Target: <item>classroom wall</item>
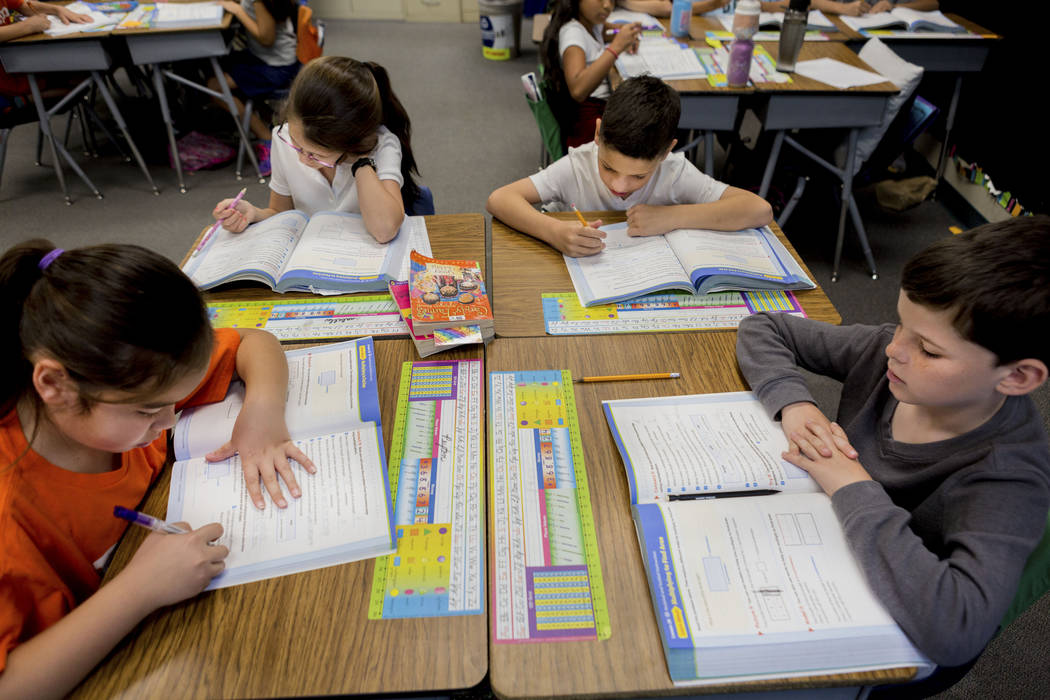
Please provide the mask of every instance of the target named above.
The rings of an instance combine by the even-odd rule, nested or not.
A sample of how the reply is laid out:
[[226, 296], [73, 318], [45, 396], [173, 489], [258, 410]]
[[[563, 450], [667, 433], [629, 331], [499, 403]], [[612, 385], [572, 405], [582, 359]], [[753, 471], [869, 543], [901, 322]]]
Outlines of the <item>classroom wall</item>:
[[479, 17], [477, 0], [311, 0], [311, 6], [319, 17], [337, 19], [388, 19], [427, 22], [477, 22]]

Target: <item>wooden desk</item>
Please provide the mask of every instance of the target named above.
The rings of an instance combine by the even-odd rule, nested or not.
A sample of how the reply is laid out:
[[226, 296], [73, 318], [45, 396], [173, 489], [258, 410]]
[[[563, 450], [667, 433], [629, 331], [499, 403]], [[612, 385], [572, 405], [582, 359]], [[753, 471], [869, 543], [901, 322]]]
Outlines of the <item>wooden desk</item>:
[[[481, 267], [484, 279], [489, 280], [486, 268], [485, 220], [483, 214], [453, 214], [449, 215], [433, 215], [424, 217], [433, 253], [438, 258], [476, 260]], [[287, 300], [300, 298], [307, 299], [318, 299], [317, 295], [305, 292], [278, 293], [259, 283], [237, 282], [223, 285], [219, 288], [203, 292], [207, 301]], [[180, 264], [184, 265], [199, 242], [204, 230], [197, 238]], [[377, 292], [365, 292], [372, 295]]]
[[[71, 695], [76, 698], [157, 697], [197, 698], [290, 696], [390, 692], [433, 692], [474, 687], [483, 680], [487, 670], [487, 623], [485, 615], [370, 621], [367, 616], [374, 560], [367, 560], [208, 592], [151, 615], [117, 647]], [[383, 426], [392, 426], [402, 362], [418, 359], [412, 341], [397, 339], [374, 343]], [[123, 568], [142, 540], [145, 530], [130, 527], [116, 552], [107, 579]], [[170, 472], [166, 469], [151, 491], [142, 509], [152, 513], [165, 513]], [[444, 353], [441, 359], [474, 359], [482, 356], [480, 347]], [[384, 430], [384, 447], [389, 455], [391, 430]]]
[[612, 627], [612, 638], [602, 641], [519, 644], [490, 644], [490, 683], [497, 697], [507, 699], [558, 697], [584, 698], [619, 696], [690, 694], [709, 692], [868, 685], [904, 681], [913, 675], [912, 669], [731, 684], [701, 688], [673, 686], [668, 672], [629, 507], [629, 493], [622, 463], [601, 409], [601, 400], [741, 390], [746, 388], [735, 361], [736, 332], [714, 332], [695, 334], [657, 334], [644, 337], [606, 336], [598, 342], [586, 337], [498, 338], [486, 351], [487, 371], [570, 369], [574, 376], [623, 373], [625, 366], [636, 372], [681, 371], [682, 379], [674, 380], [575, 384], [575, 398], [583, 437], [585, 465], [597, 532], [603, 578]]
[[[489, 278], [494, 301], [497, 337], [543, 337], [545, 333], [540, 294], [547, 292], [568, 292], [574, 289], [561, 253], [544, 243], [509, 227], [497, 218], [492, 221], [492, 273]], [[794, 292], [809, 317], [840, 324], [841, 318], [823, 291], [818, 289]], [[607, 224], [626, 220], [624, 212], [589, 212], [584, 215], [589, 219], [600, 218]], [[781, 231], [774, 224], [770, 227], [811, 278], [812, 274]], [[576, 216], [570, 212], [551, 215], [566, 220], [572, 220]], [[622, 373], [624, 365], [619, 365], [619, 369], [609, 374]]]

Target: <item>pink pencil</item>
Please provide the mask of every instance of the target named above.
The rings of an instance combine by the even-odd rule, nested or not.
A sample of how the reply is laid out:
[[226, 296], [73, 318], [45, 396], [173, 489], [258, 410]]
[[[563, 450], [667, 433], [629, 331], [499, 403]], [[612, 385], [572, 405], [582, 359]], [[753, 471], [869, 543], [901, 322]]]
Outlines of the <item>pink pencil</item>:
[[[219, 227], [221, 225], [221, 221], [217, 220], [202, 238], [199, 244], [190, 257], [195, 257], [203, 248], [213, 234]], [[227, 210], [235, 209], [236, 206], [246, 193], [246, 188], [243, 188], [236, 196], [231, 203], [227, 206]]]

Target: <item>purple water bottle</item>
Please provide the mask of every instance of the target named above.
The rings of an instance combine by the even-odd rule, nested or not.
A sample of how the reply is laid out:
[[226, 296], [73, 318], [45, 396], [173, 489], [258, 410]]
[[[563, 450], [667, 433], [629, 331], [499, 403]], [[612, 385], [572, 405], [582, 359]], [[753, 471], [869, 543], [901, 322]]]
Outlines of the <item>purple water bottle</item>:
[[733, 27], [734, 39], [729, 50], [729, 62], [727, 70], [727, 84], [732, 87], [743, 87], [747, 85], [754, 46], [752, 37], [758, 28], [760, 8], [759, 0], [738, 0], [733, 20]]

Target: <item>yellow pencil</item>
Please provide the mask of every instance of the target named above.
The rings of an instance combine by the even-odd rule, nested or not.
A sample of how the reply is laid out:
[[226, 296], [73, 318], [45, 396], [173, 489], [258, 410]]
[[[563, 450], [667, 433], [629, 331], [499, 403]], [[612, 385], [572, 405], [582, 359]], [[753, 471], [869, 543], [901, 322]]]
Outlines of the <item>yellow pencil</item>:
[[593, 382], [618, 381], [680, 378], [681, 374], [677, 372], [671, 372], [667, 373], [635, 374], [622, 375], [592, 376], [582, 377], [574, 381], [586, 383]]
[[577, 208], [575, 204], [571, 204], [573, 212], [574, 211], [580, 222], [584, 227], [588, 227], [588, 223], [580, 212]]

